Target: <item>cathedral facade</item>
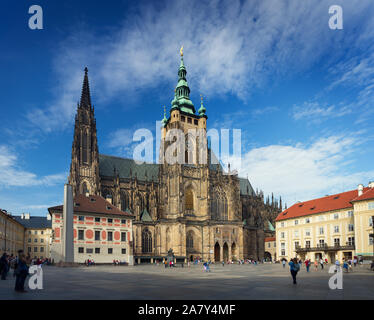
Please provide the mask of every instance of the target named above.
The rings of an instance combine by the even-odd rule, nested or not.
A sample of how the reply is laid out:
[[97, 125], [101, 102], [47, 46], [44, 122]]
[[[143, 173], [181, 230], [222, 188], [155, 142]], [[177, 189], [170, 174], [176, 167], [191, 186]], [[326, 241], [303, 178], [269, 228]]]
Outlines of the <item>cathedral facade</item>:
[[[274, 232], [269, 227], [279, 212], [278, 204], [264, 202], [263, 193], [254, 191], [248, 179], [242, 178], [235, 174], [225, 172], [221, 166], [212, 162], [214, 155], [207, 146], [199, 149], [207, 152], [207, 162], [199, 164], [196, 153], [191, 154], [186, 151], [184, 155], [186, 163], [169, 164], [166, 160], [156, 164], [150, 163], [137, 164], [133, 159], [129, 159], [99, 154], [94, 108], [91, 101], [88, 77], [86, 67], [81, 98], [77, 108], [69, 180], [75, 196], [80, 194], [100, 195], [119, 209], [135, 216], [133, 227], [132, 247], [135, 263], [145, 263], [163, 259], [172, 251], [177, 262], [184, 262], [198, 258], [207, 261], [225, 261], [251, 258], [256, 259], [264, 259], [264, 237]], [[178, 82], [171, 105], [169, 117], [165, 113], [162, 122], [162, 137], [160, 155], [163, 159], [168, 145], [168, 135], [174, 128], [186, 134], [191, 128], [206, 132], [208, 118], [203, 103], [197, 112], [189, 97], [190, 93], [186, 78], [187, 71], [181, 54], [181, 62], [178, 72]]]

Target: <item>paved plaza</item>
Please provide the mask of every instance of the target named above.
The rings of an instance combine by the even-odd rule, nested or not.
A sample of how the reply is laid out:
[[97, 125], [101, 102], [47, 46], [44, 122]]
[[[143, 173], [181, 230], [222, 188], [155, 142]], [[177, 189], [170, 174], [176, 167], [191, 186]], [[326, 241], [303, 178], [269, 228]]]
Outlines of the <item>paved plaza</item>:
[[14, 293], [14, 279], [11, 273], [6, 281], [0, 281], [0, 300], [9, 299], [150, 299], [162, 300], [167, 299], [210, 299], [214, 300], [225, 299], [245, 300], [252, 299], [374, 299], [374, 272], [370, 272], [367, 265], [355, 267], [353, 272], [348, 274], [344, 273], [343, 282], [343, 290], [332, 290], [327, 286], [330, 275], [326, 267], [322, 270], [314, 271], [312, 267], [308, 274], [303, 266], [298, 275], [298, 284], [293, 286], [288, 266], [284, 269], [280, 264], [248, 265], [227, 265], [223, 266], [218, 264], [211, 267], [211, 273], [204, 272], [201, 264], [188, 267], [165, 268], [160, 265], [143, 265], [130, 267], [122, 266], [100, 266], [65, 268], [50, 266], [43, 267], [43, 290], [28, 290], [28, 293]]

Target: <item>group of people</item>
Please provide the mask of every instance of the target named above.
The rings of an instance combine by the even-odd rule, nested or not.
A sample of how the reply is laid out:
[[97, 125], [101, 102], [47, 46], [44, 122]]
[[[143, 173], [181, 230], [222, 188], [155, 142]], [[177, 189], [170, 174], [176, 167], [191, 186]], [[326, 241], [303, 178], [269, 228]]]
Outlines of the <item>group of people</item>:
[[29, 272], [29, 266], [33, 263], [29, 255], [26, 256], [23, 251], [24, 250], [19, 250], [17, 256], [12, 255], [14, 254], [9, 255], [4, 252], [0, 259], [0, 266], [1, 280], [6, 280], [8, 274], [10, 269], [13, 269], [13, 277], [16, 277], [15, 284], [15, 291], [18, 292], [23, 292], [21, 293], [28, 292], [24, 288], [25, 281]]
[[85, 259], [85, 264], [86, 266], [95, 265], [95, 263], [93, 259], [87, 259], [86, 261]]

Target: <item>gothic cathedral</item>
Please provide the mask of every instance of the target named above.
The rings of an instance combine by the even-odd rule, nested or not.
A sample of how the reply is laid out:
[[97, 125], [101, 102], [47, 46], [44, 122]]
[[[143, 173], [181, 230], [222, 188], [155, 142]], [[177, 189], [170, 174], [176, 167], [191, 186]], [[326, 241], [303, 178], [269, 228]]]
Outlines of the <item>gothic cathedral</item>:
[[[235, 174], [225, 174], [221, 166], [213, 163], [214, 154], [206, 147], [208, 161], [204, 164], [198, 164], [194, 159], [186, 164], [150, 163], [137, 164], [133, 159], [104, 155], [99, 153], [94, 108], [91, 101], [87, 67], [86, 67], [80, 102], [77, 107], [69, 182], [73, 187], [73, 195], [84, 194], [100, 195], [123, 211], [131, 213], [135, 218], [133, 225], [133, 255], [136, 263], [145, 263], [164, 259], [172, 251], [177, 261], [184, 262], [198, 258], [208, 261], [222, 261], [252, 258], [264, 259], [264, 237], [273, 232], [271, 225], [281, 209], [281, 203], [264, 203], [263, 193], [254, 191], [248, 179], [242, 178]], [[166, 145], [165, 139], [170, 129], [178, 129], [187, 134], [189, 129], [206, 130], [207, 120], [206, 110], [202, 101], [198, 113], [189, 97], [190, 93], [186, 78], [187, 71], [181, 53], [181, 62], [178, 72], [179, 79], [172, 102], [169, 116], [162, 119], [162, 137], [160, 153], [163, 157]]]

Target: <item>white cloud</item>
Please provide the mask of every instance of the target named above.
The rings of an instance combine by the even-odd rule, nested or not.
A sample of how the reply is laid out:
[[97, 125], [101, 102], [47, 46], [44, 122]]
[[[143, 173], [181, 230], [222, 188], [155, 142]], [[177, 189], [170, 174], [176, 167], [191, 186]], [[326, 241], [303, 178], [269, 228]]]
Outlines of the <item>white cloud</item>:
[[328, 119], [341, 117], [346, 115], [352, 113], [352, 109], [349, 106], [337, 107], [335, 105], [331, 105], [321, 104], [317, 102], [312, 102], [308, 101], [303, 103], [302, 105], [293, 105], [292, 115], [295, 120], [304, 120], [306, 119], [314, 123], [317, 122], [321, 122]]
[[[345, 191], [355, 187], [360, 183], [366, 183], [374, 178], [374, 171], [360, 171], [352, 172], [348, 167], [351, 163], [351, 157], [361, 145], [361, 139], [356, 135], [349, 136], [331, 136], [327, 138], [322, 138], [309, 145], [302, 144], [288, 145], [272, 145], [254, 149], [243, 155], [239, 172], [244, 178], [247, 174], [254, 187], [264, 190], [265, 194], [272, 192], [277, 195], [281, 195], [283, 200], [290, 205], [296, 201], [302, 201], [329, 194]], [[231, 159], [233, 168], [238, 168], [238, 161]]]
[[44, 185], [49, 186], [64, 182], [68, 174], [64, 173], [43, 176], [39, 177], [34, 173], [23, 170], [17, 163], [18, 159], [16, 154], [11, 151], [8, 147], [4, 145], [0, 145], [0, 187], [14, 187]]
[[347, 25], [355, 26], [358, 33], [365, 31], [365, 36], [358, 36], [351, 32], [337, 33], [328, 28], [328, 5], [337, 1], [319, 2], [309, 1], [212, 1], [208, 3], [197, 1], [174, 1], [167, 4], [154, 4], [140, 5], [136, 14], [128, 13], [124, 18], [124, 23], [109, 34], [93, 34], [91, 30], [78, 32], [76, 27], [73, 34], [57, 47], [55, 67], [59, 81], [54, 89], [57, 93], [55, 102], [50, 106], [31, 111], [28, 116], [31, 121], [45, 131], [62, 128], [72, 120], [79, 94], [83, 66], [89, 65], [91, 80], [95, 85], [96, 101], [102, 102], [115, 97], [123, 97], [127, 94], [144, 93], [150, 88], [170, 86], [170, 99], [176, 83], [179, 47], [183, 44], [190, 85], [194, 95], [202, 92], [205, 96], [233, 94], [245, 101], [254, 89], [270, 82], [279, 81], [284, 77], [306, 70], [324, 56], [328, 55], [331, 60], [340, 58], [344, 49], [334, 50], [338, 44], [341, 49], [370, 42], [373, 38], [372, 25], [369, 14], [362, 15], [374, 10], [371, 1], [338, 1], [344, 4], [344, 18]]

